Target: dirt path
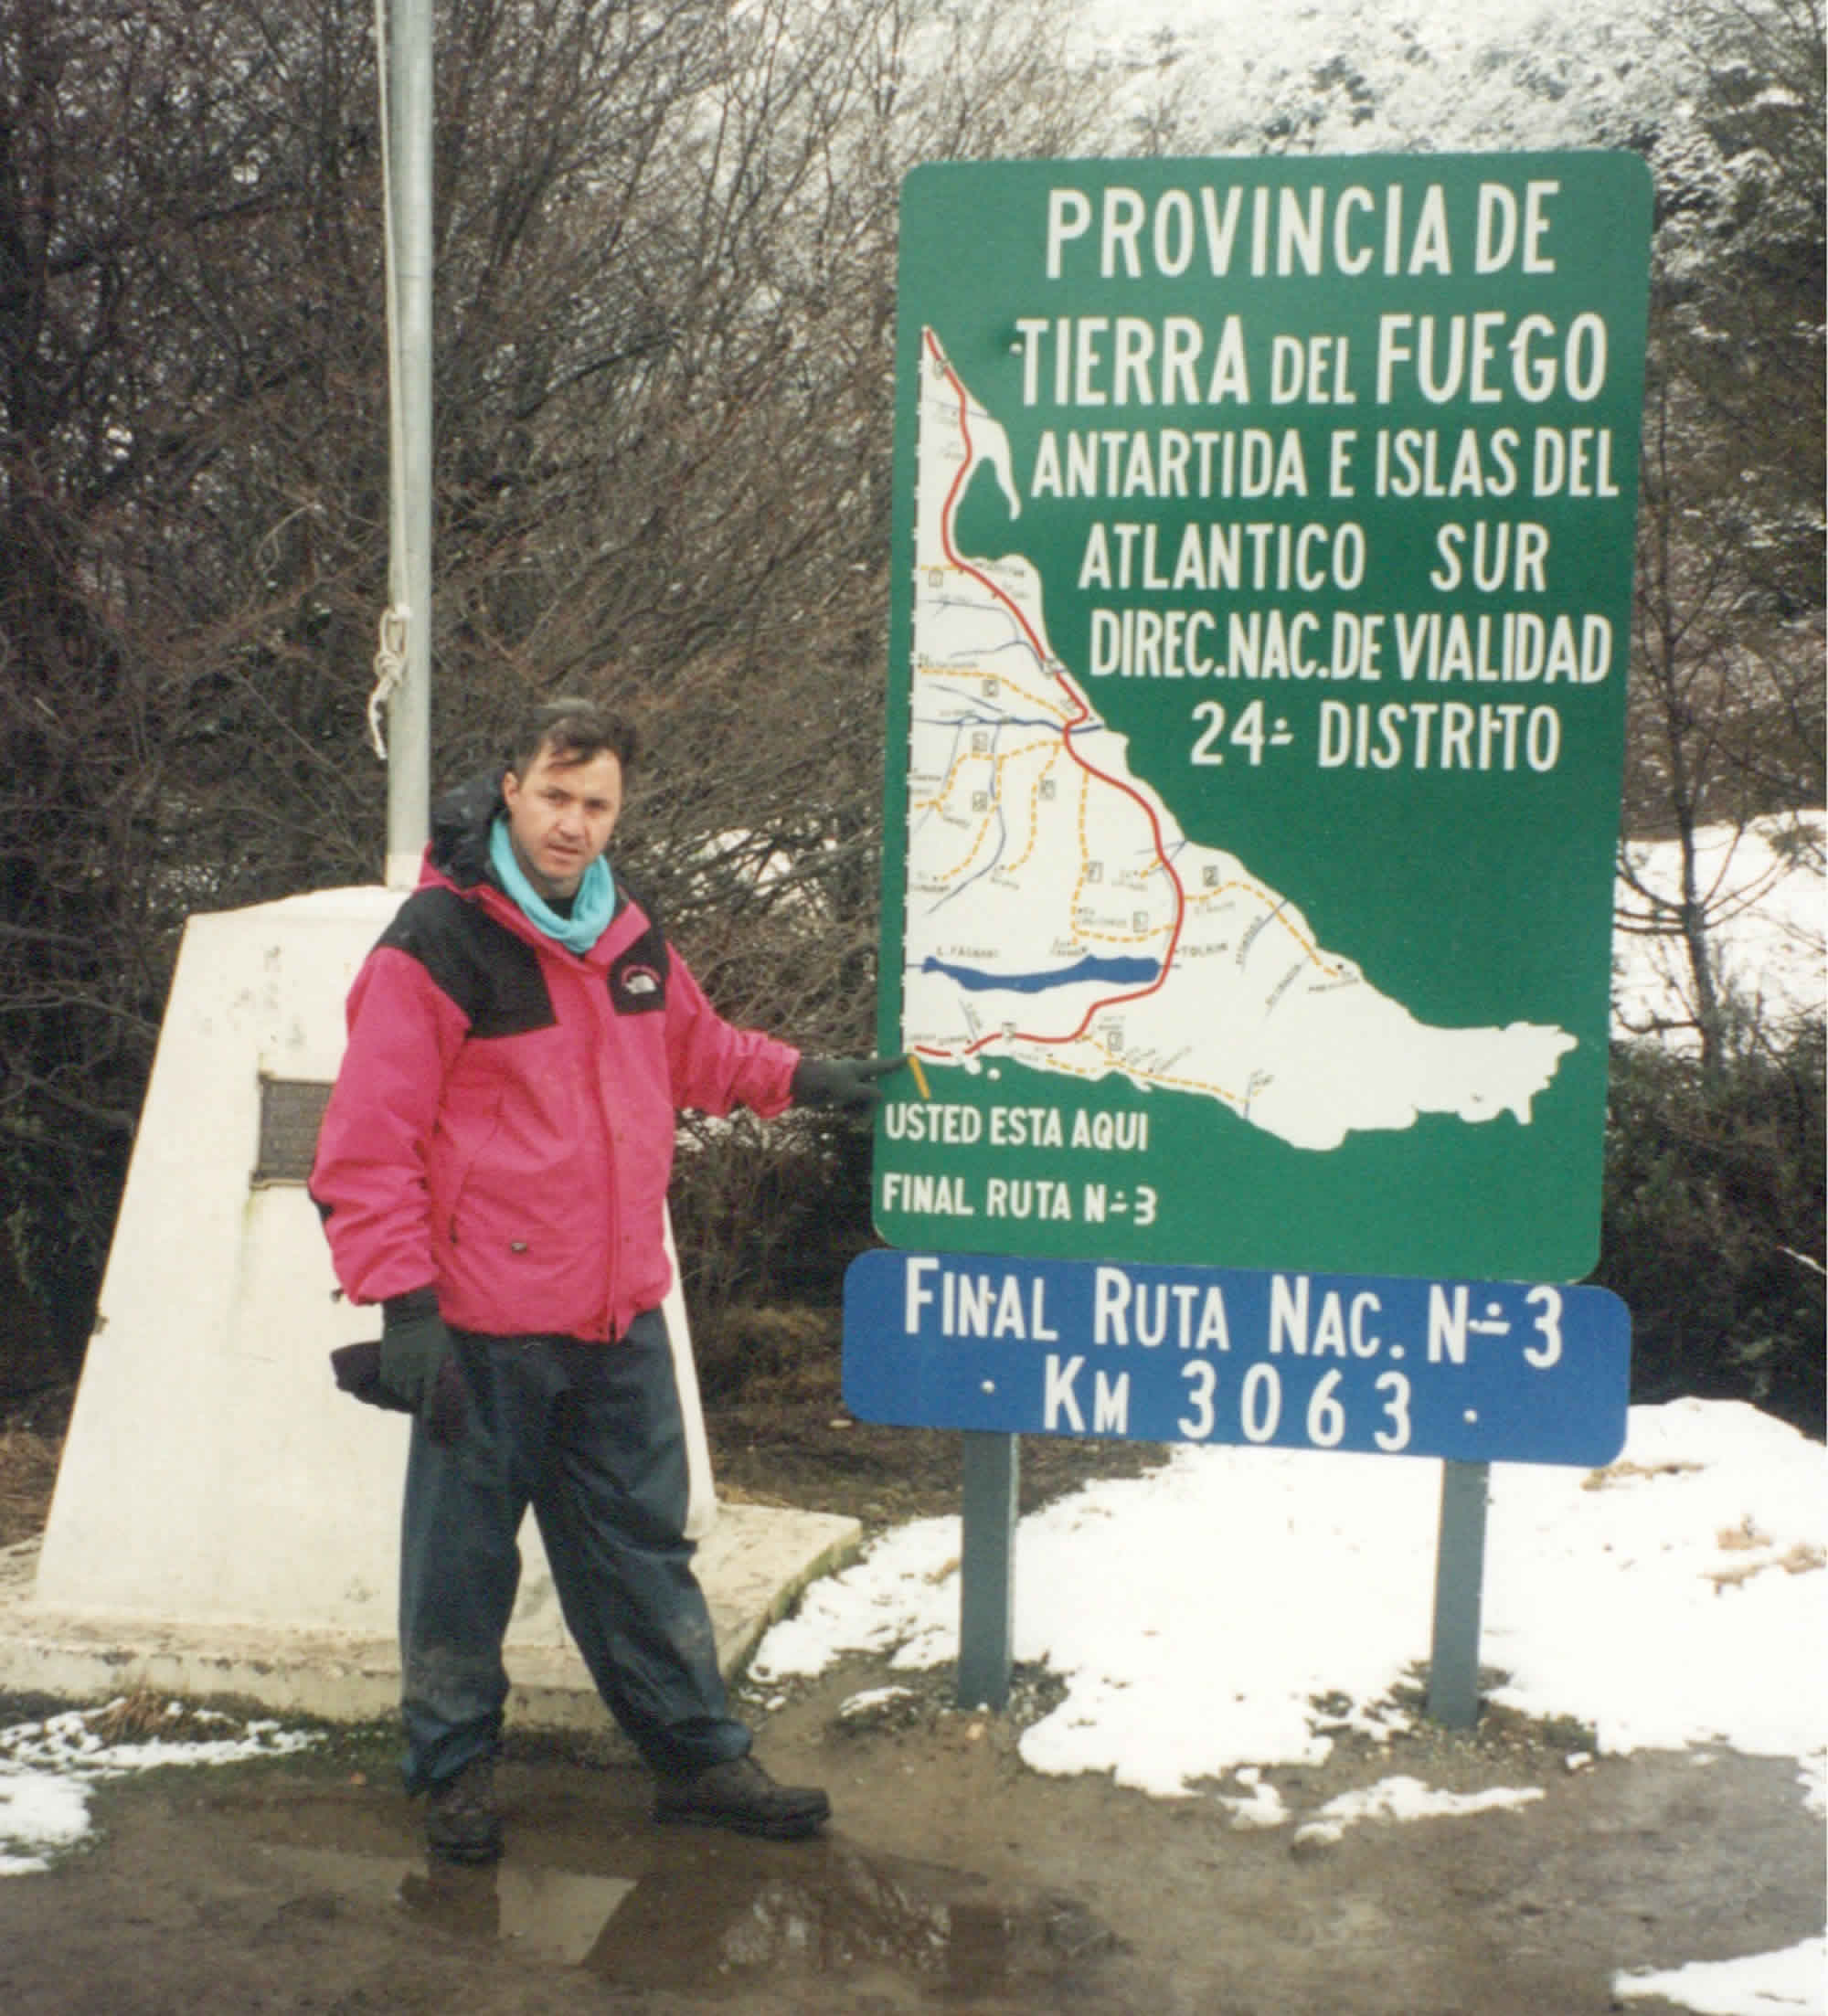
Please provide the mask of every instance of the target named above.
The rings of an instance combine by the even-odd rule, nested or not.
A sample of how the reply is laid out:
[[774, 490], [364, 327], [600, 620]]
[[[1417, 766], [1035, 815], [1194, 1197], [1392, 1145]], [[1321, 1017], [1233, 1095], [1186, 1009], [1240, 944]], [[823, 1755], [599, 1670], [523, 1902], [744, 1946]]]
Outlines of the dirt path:
[[1096, 1778], [1036, 1777], [1015, 1755], [1019, 1720], [956, 1712], [939, 1676], [865, 1713], [840, 1714], [861, 1692], [909, 1686], [909, 1676], [856, 1661], [767, 1710], [749, 1702], [771, 1767], [831, 1787], [838, 1820], [824, 1841], [779, 1847], [651, 1825], [643, 1774], [613, 1754], [515, 1747], [503, 1773], [511, 1848], [497, 1873], [430, 1873], [418, 1849], [415, 1811], [393, 1787], [388, 1735], [338, 1738], [314, 1756], [232, 1771], [170, 1771], [108, 1789], [96, 1846], [52, 1874], [0, 1880], [0, 2007], [13, 2016], [223, 2016], [232, 2011], [469, 2011], [477, 2016], [625, 2010], [658, 2016], [739, 2010], [747, 2016], [874, 2016], [926, 2009], [985, 2016], [1594, 2016], [1611, 2008], [1612, 1971], [1787, 1947], [1822, 1928], [1823, 1830], [1801, 1808], [1793, 1767], [1732, 1756], [1610, 1759], [1570, 1773], [1560, 1746], [1514, 1724], [1470, 1738], [1430, 1735], [1272, 1778], [1297, 1820], [1339, 1792], [1403, 1771], [1445, 1789], [1536, 1786], [1544, 1797], [1521, 1809], [1453, 1820], [1360, 1822], [1333, 1846], [1297, 1846], [1294, 1827], [1240, 1832], [1216, 1797], [1157, 1801]]

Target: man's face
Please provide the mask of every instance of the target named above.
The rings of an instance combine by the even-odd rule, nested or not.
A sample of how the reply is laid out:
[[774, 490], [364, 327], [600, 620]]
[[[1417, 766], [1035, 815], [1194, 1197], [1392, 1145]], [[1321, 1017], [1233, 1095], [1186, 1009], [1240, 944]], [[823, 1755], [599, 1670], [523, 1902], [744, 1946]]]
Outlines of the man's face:
[[542, 750], [520, 777], [509, 770], [503, 779], [503, 795], [507, 809], [509, 835], [517, 862], [535, 890], [545, 897], [569, 897], [576, 894], [585, 871], [606, 848], [622, 805], [622, 779], [621, 759], [608, 750], [581, 762], [555, 762], [549, 750]]

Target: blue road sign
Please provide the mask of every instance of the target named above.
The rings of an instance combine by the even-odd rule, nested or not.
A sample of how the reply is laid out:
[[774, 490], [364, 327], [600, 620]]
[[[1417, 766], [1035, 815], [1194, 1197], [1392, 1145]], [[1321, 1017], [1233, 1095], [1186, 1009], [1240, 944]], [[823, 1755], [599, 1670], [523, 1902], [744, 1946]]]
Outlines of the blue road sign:
[[1455, 1281], [874, 1250], [851, 1263], [845, 1289], [844, 1397], [856, 1418], [887, 1425], [1403, 1454], [1472, 1462], [1514, 1461], [1599, 1466], [1624, 1445], [1631, 1335], [1625, 1305], [1605, 1289], [1515, 1282]]

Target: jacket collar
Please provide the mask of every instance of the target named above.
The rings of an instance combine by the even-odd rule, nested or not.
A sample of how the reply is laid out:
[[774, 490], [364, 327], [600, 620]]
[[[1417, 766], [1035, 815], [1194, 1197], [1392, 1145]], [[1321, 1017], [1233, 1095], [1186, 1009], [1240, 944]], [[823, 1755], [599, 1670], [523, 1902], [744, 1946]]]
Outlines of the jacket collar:
[[467, 890], [493, 880], [489, 861], [489, 830], [495, 814], [505, 809], [498, 775], [487, 774], [471, 779], [441, 797], [431, 809], [430, 838], [426, 855], [427, 864], [457, 887]]
[[[423, 859], [420, 883], [442, 883], [482, 902], [491, 914], [537, 948], [563, 951], [532, 924], [503, 888], [490, 864], [489, 829], [495, 815], [505, 809], [497, 773], [474, 777], [442, 795], [431, 808], [430, 839]], [[609, 926], [583, 958], [590, 963], [604, 963], [646, 926], [646, 918], [634, 907], [618, 878], [615, 906]]]

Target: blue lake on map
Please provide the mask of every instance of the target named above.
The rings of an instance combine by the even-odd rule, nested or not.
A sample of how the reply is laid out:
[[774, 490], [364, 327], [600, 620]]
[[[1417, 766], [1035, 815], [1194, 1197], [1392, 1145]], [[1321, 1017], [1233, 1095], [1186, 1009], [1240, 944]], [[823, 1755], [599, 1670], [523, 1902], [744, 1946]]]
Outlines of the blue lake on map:
[[929, 957], [921, 961], [919, 971], [942, 974], [968, 991], [1002, 991], [1036, 993], [1056, 987], [1095, 981], [1126, 987], [1153, 982], [1160, 971], [1159, 960], [1135, 958], [1102, 958], [1087, 955], [1069, 966], [1048, 971], [1026, 973], [988, 972]]

